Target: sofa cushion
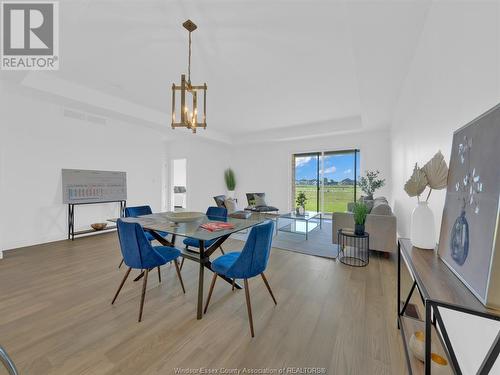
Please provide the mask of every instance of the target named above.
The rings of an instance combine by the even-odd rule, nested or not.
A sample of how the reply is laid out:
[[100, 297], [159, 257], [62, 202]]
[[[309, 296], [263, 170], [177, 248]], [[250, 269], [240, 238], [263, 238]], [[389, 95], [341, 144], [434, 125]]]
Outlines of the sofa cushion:
[[392, 215], [392, 211], [386, 199], [382, 197], [384, 199], [378, 199], [378, 198], [373, 201], [373, 207], [370, 213], [370, 214], [377, 215]]
[[215, 196], [214, 199], [218, 207], [226, 208], [225, 206], [225, 202], [226, 196], [224, 195], [218, 195], [220, 196]]
[[260, 195], [261, 194], [255, 194], [254, 196], [255, 202], [255, 206], [258, 207], [267, 206], [267, 204], [265, 200], [265, 196], [264, 194]]
[[256, 201], [256, 196], [260, 196], [265, 202], [265, 193], [246, 193], [248, 203], [248, 207], [253, 207], [257, 206]]
[[234, 213], [232, 212], [238, 211], [237, 203], [235, 199], [231, 198], [226, 198], [224, 201], [224, 205], [226, 209], [227, 209], [229, 214]]
[[254, 212], [275, 212], [279, 211], [279, 209], [275, 207], [271, 206], [261, 206], [257, 207], [249, 207], [245, 209]]

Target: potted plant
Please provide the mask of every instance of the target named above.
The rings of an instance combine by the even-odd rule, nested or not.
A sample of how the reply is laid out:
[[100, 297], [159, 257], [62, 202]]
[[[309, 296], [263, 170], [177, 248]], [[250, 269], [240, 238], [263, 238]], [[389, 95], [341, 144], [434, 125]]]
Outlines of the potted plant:
[[304, 192], [300, 192], [297, 194], [296, 201], [297, 207], [296, 212], [300, 215], [304, 215], [305, 213], [305, 205], [307, 201], [307, 198]]
[[366, 195], [366, 200], [373, 200], [373, 195], [375, 191], [381, 188], [385, 185], [385, 179], [379, 178], [380, 171], [376, 170], [377, 171], [366, 171], [364, 176], [360, 178], [359, 182], [359, 186]]
[[227, 189], [227, 196], [231, 198], [234, 198], [234, 193], [236, 185], [236, 181], [234, 171], [230, 168], [229, 168], [225, 170], [224, 174], [224, 178]]
[[354, 204], [354, 208], [353, 210], [355, 226], [355, 231], [354, 231], [356, 235], [363, 235], [365, 231], [365, 224], [366, 218], [368, 214], [368, 206], [365, 204], [361, 202], [357, 202]]

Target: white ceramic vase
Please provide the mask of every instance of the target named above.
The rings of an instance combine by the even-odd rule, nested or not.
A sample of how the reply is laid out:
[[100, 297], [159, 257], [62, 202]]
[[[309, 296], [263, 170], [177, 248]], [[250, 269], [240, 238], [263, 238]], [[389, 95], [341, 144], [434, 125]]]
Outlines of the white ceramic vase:
[[418, 359], [423, 362], [425, 357], [425, 345], [424, 340], [425, 336], [423, 332], [422, 331], [418, 331], [413, 334], [412, 335], [409, 342], [409, 347], [414, 356]]
[[410, 239], [413, 246], [424, 249], [434, 249], [436, 245], [435, 222], [433, 212], [429, 207], [427, 202], [421, 200], [413, 210], [411, 218], [411, 228]]
[[231, 198], [234, 199], [235, 195], [235, 191], [233, 190], [228, 190], [226, 196], [227, 198]]

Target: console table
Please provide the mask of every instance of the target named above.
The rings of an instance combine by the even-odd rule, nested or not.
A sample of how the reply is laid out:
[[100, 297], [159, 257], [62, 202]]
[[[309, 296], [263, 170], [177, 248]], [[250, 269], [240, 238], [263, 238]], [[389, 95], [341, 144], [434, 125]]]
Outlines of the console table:
[[[398, 326], [402, 336], [409, 373], [431, 375], [431, 351], [445, 356], [450, 366], [450, 373], [462, 374], [454, 349], [450, 341], [447, 328], [442, 318], [439, 308], [444, 308], [493, 320], [500, 321], [500, 311], [486, 308], [466, 287], [438, 256], [436, 251], [416, 248], [412, 246], [409, 239], [398, 239], [397, 306]], [[425, 362], [423, 363], [416, 359], [409, 350], [409, 341], [412, 333], [417, 330], [423, 331], [425, 335]], [[498, 332], [477, 373], [481, 375], [489, 373], [500, 352], [500, 332]], [[425, 307], [425, 320], [414, 319], [404, 314], [414, 290], [417, 289]], [[413, 280], [411, 290], [403, 303], [401, 299], [401, 260], [403, 260]]]
[[74, 237], [80, 235], [92, 233], [106, 232], [107, 231], [116, 229], [116, 225], [107, 226], [106, 228], [98, 231], [92, 229], [77, 231], [74, 230], [75, 226], [75, 206], [80, 205], [96, 204], [111, 203], [120, 203], [120, 217], [123, 217], [126, 205], [126, 200], [117, 200], [115, 201], [89, 202], [83, 203], [68, 203], [68, 239], [74, 240]]

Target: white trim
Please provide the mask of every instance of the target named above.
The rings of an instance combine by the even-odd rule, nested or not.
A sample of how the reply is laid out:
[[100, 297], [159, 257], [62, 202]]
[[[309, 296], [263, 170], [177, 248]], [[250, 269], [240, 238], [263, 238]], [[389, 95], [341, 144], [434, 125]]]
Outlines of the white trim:
[[[323, 182], [324, 174], [323, 176], [324, 166], [324, 158], [325, 154], [330, 153], [346, 153], [350, 151], [358, 151], [359, 167], [358, 174], [361, 175], [362, 167], [362, 157], [361, 159], [362, 148], [358, 146], [354, 146], [353, 148], [344, 148], [346, 147], [335, 149], [323, 149], [312, 151], [301, 151], [293, 152], [293, 150], [289, 156], [288, 167], [293, 166], [292, 162], [295, 155], [299, 154], [320, 154], [320, 185], [319, 208], [318, 206], [319, 212], [325, 213], [322, 210], [324, 202], [324, 187]], [[288, 206], [289, 210], [293, 210], [293, 205], [292, 188], [290, 183], [288, 186]], [[292, 172], [290, 168], [288, 171], [288, 181], [293, 184], [292, 177]]]

